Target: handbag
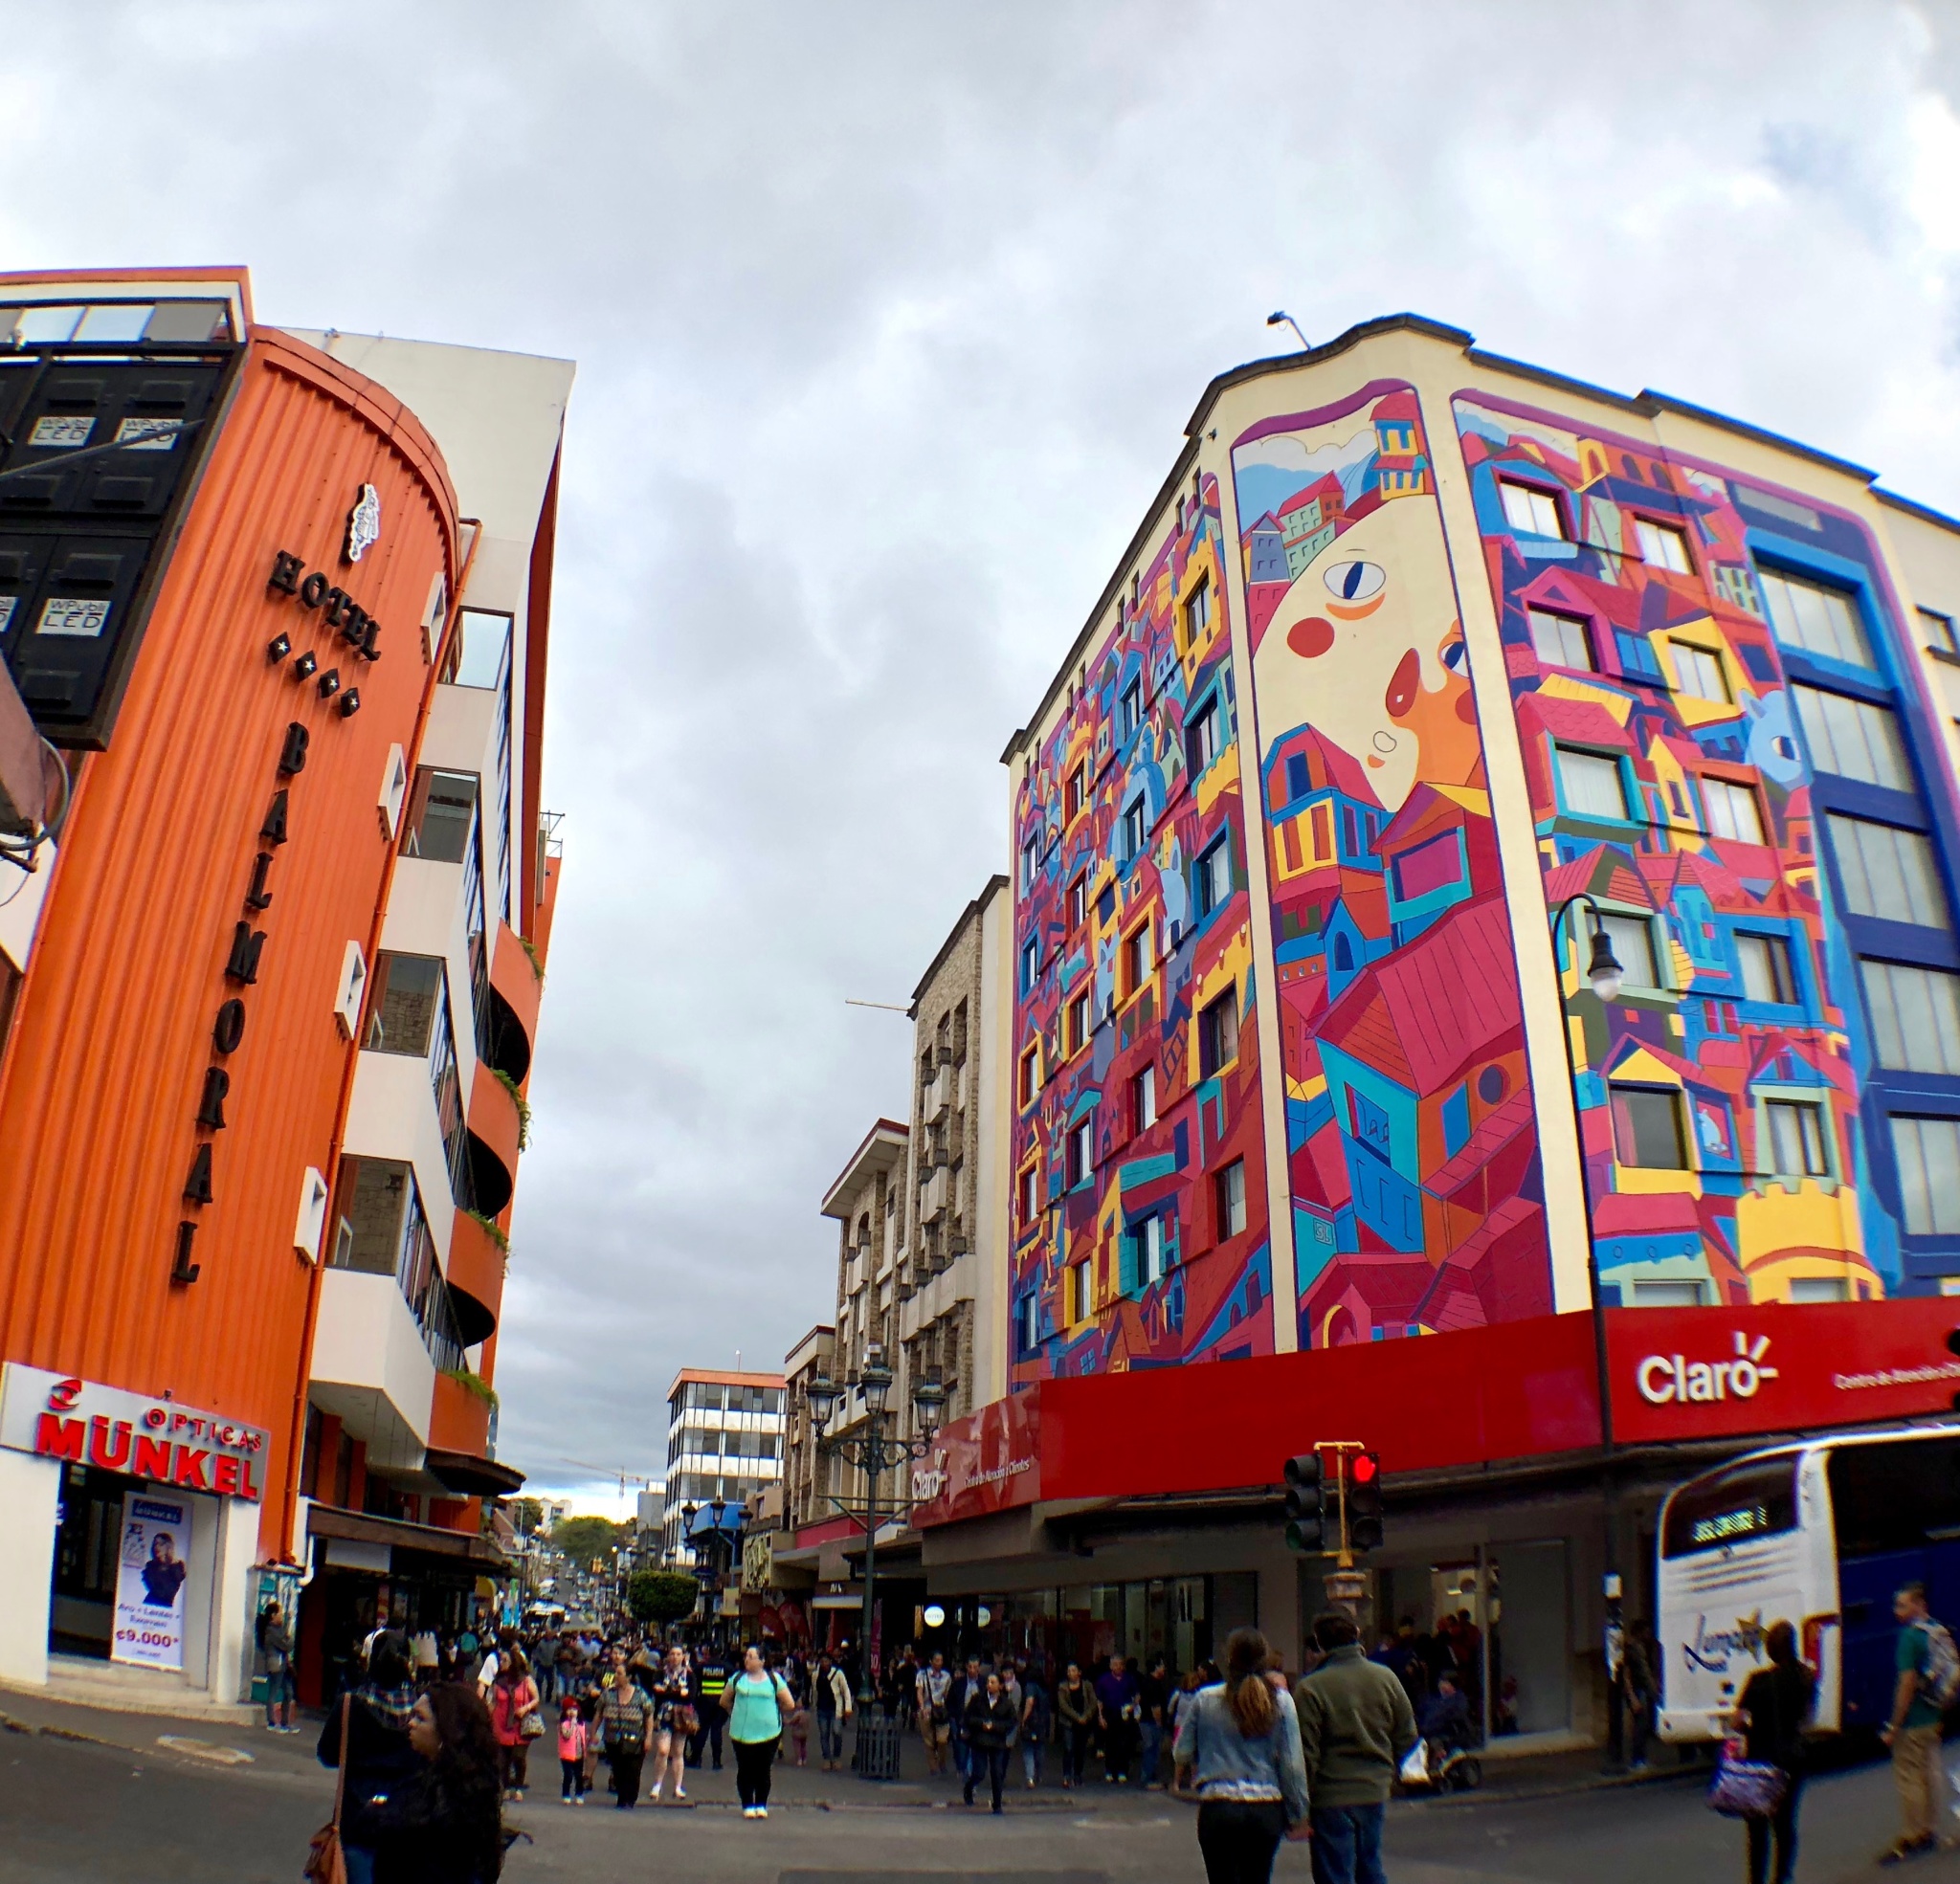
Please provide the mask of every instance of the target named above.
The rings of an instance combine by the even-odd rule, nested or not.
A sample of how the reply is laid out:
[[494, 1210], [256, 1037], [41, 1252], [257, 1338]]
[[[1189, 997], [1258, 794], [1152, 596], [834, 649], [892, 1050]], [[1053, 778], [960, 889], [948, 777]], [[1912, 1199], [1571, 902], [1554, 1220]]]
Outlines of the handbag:
[[522, 1716], [520, 1723], [520, 1735], [526, 1740], [533, 1740], [542, 1738], [546, 1732], [546, 1724], [541, 1712], [533, 1707]]
[[1780, 1766], [1735, 1757], [1744, 1745], [1738, 1739], [1726, 1741], [1706, 1799], [1711, 1809], [1723, 1815], [1746, 1820], [1772, 1817], [1784, 1802], [1790, 1777]]
[[673, 1708], [672, 1724], [673, 1730], [690, 1739], [701, 1730], [700, 1715], [692, 1705], [683, 1702]]
[[348, 1755], [347, 1741], [351, 1694], [343, 1694], [335, 1801], [331, 1820], [312, 1835], [302, 1876], [313, 1884], [347, 1884], [347, 1873], [342, 1845], [341, 1829]]

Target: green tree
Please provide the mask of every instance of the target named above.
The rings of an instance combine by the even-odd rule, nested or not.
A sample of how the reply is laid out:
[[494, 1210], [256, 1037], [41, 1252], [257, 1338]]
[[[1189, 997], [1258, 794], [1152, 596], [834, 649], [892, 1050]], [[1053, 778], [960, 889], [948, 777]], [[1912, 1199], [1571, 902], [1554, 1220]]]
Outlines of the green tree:
[[539, 1530], [543, 1518], [543, 1507], [541, 1501], [535, 1497], [522, 1496], [511, 1501], [510, 1512], [512, 1521], [521, 1535], [532, 1534]]
[[584, 1516], [568, 1518], [554, 1527], [549, 1539], [551, 1545], [580, 1569], [588, 1569], [593, 1561], [610, 1557], [617, 1541], [619, 1527], [611, 1520], [595, 1516]]
[[701, 1588], [693, 1575], [675, 1571], [642, 1570], [631, 1577], [627, 1592], [628, 1607], [635, 1619], [644, 1624], [666, 1625], [693, 1614]]

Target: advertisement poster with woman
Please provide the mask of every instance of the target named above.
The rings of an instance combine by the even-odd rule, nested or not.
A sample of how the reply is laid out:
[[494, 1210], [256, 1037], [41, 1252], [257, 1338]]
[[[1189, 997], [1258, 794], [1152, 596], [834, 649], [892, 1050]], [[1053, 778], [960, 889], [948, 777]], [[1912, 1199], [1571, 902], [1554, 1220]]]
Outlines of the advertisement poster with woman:
[[184, 1664], [184, 1586], [189, 1567], [189, 1514], [186, 1505], [132, 1496], [125, 1504], [120, 1555], [112, 1660], [159, 1669], [181, 1671]]

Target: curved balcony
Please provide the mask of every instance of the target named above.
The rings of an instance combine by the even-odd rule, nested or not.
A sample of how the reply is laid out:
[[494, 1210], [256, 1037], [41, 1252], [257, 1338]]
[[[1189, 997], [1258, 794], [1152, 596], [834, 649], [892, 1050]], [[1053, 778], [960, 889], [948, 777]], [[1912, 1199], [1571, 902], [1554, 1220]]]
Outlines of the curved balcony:
[[521, 1134], [521, 1119], [516, 1098], [487, 1068], [480, 1068], [472, 1087], [466, 1124], [471, 1188], [478, 1209], [493, 1218], [501, 1215], [509, 1205], [514, 1189]]
[[529, 1069], [544, 982], [517, 935], [506, 923], [499, 921], [492, 955], [486, 1001], [487, 1039], [481, 1044], [482, 1057], [522, 1085]]
[[487, 1454], [490, 1409], [489, 1401], [446, 1371], [435, 1376], [428, 1443], [429, 1450], [467, 1454], [480, 1458]]
[[497, 1327], [504, 1280], [504, 1252], [488, 1230], [473, 1217], [459, 1209], [454, 1218], [446, 1277], [458, 1334], [464, 1344], [472, 1346], [490, 1337]]

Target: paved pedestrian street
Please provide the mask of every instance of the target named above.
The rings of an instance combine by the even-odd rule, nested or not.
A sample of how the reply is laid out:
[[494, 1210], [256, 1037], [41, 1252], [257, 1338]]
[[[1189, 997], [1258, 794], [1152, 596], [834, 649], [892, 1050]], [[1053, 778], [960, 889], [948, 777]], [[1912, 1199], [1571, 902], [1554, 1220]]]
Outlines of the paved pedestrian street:
[[[508, 1812], [528, 1836], [514, 1847], [503, 1874], [510, 1884], [559, 1878], [591, 1884], [663, 1876], [743, 1884], [839, 1884], [926, 1876], [1064, 1884], [1202, 1877], [1190, 1808], [1177, 1802], [1093, 1785], [1077, 1794], [1015, 1792], [1002, 1817], [963, 1808], [949, 1781], [874, 1787], [843, 1776], [783, 1770], [768, 1822], [744, 1822], [735, 1807], [731, 1771], [692, 1776], [693, 1805], [617, 1812], [600, 1792], [584, 1810], [560, 1806], [553, 1780]], [[14, 1731], [0, 1733], [0, 1884], [294, 1884], [312, 1830], [331, 1808], [332, 1776], [311, 1763], [311, 1736], [276, 1741], [256, 1730], [26, 1706], [8, 1696], [0, 1706]], [[1473, 1800], [1399, 1803], [1391, 1809], [1388, 1873], [1394, 1884], [1687, 1884], [1743, 1875], [1741, 1829], [1707, 1812], [1695, 1777], [1576, 1790], [1583, 1770], [1565, 1763], [1545, 1777], [1508, 1773]], [[1817, 1778], [1804, 1801], [1801, 1884], [1903, 1877], [1960, 1880], [1960, 1853], [1944, 1853], [1894, 1871], [1870, 1862], [1895, 1823], [1890, 1772], [1880, 1762]], [[1286, 1845], [1274, 1873], [1284, 1884], [1306, 1884], [1307, 1849]]]

